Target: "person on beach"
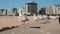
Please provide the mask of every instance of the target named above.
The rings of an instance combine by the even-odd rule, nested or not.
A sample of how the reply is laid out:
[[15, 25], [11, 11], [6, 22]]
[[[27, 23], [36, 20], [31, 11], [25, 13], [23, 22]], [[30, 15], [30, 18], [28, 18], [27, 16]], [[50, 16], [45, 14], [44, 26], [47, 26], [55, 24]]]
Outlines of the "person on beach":
[[60, 23], [60, 15], [59, 17], [59, 25]]

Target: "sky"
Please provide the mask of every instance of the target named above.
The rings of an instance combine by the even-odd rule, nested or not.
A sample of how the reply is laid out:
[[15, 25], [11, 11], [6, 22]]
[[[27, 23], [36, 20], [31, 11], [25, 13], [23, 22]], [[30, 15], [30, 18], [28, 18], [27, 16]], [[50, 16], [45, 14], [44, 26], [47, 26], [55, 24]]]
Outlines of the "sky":
[[60, 0], [0, 0], [0, 9], [5, 8], [9, 8], [13, 7], [18, 8], [25, 5], [25, 3], [34, 1], [35, 2], [38, 4], [38, 7], [43, 7], [54, 4], [60, 4]]

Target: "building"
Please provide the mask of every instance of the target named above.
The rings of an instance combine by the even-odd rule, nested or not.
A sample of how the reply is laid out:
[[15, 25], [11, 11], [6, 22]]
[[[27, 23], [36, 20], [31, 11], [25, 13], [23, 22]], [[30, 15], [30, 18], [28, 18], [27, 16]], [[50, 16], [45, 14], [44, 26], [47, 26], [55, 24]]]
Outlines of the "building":
[[18, 13], [18, 9], [17, 8], [13, 8], [13, 15], [18, 16], [19, 14]]
[[24, 16], [25, 12], [25, 11], [24, 7], [20, 7], [18, 10], [19, 16]]
[[59, 14], [60, 16], [60, 5], [57, 5], [56, 11], [57, 9], [57, 14]]
[[44, 7], [39, 10], [39, 14], [44, 15], [45, 15], [46, 10], [45, 12], [46, 8]]
[[55, 6], [47, 6], [46, 9], [46, 14], [49, 14], [47, 15], [51, 14], [55, 14], [55, 10], [54, 12], [55, 8]]
[[3, 15], [7, 15], [7, 9], [0, 9], [0, 15], [2, 16]]
[[46, 12], [45, 13], [49, 15], [56, 15], [60, 14], [60, 7], [59, 9], [60, 5], [51, 5], [46, 7]]
[[7, 9], [4, 9], [3, 14], [5, 17], [7, 14]]
[[9, 8], [7, 11], [7, 15], [13, 15], [17, 14], [17, 8]]
[[4, 15], [3, 14], [3, 10], [1, 8], [0, 10], [0, 16]]
[[36, 14], [37, 16], [37, 3], [33, 2], [29, 2], [31, 3], [25, 3], [25, 9], [26, 13], [31, 13], [31, 15]]

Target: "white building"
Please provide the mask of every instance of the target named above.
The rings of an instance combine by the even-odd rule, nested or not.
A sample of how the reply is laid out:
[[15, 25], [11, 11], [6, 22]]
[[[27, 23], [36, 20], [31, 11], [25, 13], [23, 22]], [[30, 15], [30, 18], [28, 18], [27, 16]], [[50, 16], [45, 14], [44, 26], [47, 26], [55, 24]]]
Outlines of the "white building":
[[6, 9], [0, 9], [0, 15], [6, 15]]
[[46, 14], [60, 14], [60, 5], [49, 5], [51, 6], [47, 6], [46, 9]]
[[20, 7], [18, 10], [19, 16], [24, 16], [25, 12], [25, 11], [24, 7]]
[[14, 15], [15, 12], [16, 14], [17, 9], [15, 8], [9, 8], [7, 11], [7, 15]]

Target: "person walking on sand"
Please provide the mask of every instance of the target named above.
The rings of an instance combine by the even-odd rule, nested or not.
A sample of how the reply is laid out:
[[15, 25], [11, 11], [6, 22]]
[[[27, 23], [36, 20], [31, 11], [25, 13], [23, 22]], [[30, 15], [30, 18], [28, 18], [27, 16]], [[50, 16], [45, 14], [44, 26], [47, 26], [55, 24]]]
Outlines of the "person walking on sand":
[[60, 15], [59, 17], [59, 25], [60, 23]]

